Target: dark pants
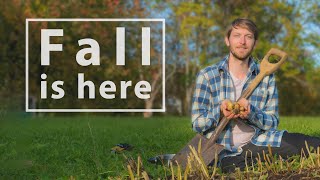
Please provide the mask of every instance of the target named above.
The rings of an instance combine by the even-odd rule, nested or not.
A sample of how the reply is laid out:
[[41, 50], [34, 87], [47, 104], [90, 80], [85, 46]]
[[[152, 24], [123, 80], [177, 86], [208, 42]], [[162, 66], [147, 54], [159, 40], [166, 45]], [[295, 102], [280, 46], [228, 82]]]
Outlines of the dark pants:
[[[320, 147], [320, 138], [308, 136], [303, 134], [295, 133], [291, 133], [285, 132], [283, 135], [280, 147], [272, 147], [271, 149], [273, 155], [278, 154], [284, 159], [294, 155], [298, 155], [301, 153], [301, 149], [304, 149], [305, 154], [308, 155], [305, 144], [305, 141], [307, 141], [309, 147], [311, 146], [315, 148]], [[247, 162], [250, 167], [252, 162], [257, 163], [256, 159], [260, 153], [261, 161], [264, 161], [263, 152], [268, 153], [268, 147], [262, 146], [255, 146], [252, 142], [242, 147], [243, 151], [240, 155], [232, 157], [226, 157], [221, 160], [221, 168], [224, 173], [229, 173], [234, 172], [236, 167], [239, 167], [241, 171], [246, 167], [245, 162], [246, 155], [246, 151], [248, 151], [247, 156]], [[252, 151], [252, 156], [250, 155]]]

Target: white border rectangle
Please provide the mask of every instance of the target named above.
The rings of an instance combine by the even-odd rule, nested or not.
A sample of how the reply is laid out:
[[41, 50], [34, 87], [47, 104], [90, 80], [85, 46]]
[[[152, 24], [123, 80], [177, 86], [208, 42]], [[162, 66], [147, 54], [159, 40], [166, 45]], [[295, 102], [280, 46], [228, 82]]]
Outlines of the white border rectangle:
[[[165, 97], [165, 19], [159, 18], [26, 18], [26, 42], [25, 40], [26, 47], [26, 70], [25, 74], [26, 78], [26, 85], [25, 83], [26, 91], [26, 112], [166, 112]], [[162, 102], [162, 109], [29, 109], [29, 71], [28, 73], [29, 67], [29, 59], [28, 54], [29, 56], [28, 47], [29, 43], [28, 38], [29, 35], [28, 30], [29, 26], [29, 22], [41, 22], [39, 21], [52, 22], [66, 22], [85, 21], [83, 22], [90, 21], [102, 21], [106, 22], [109, 21], [114, 22], [119, 21], [123, 21], [142, 22], [146, 21], [157, 22], [157, 21], [162, 22], [162, 62], [162, 97], [163, 95]]]

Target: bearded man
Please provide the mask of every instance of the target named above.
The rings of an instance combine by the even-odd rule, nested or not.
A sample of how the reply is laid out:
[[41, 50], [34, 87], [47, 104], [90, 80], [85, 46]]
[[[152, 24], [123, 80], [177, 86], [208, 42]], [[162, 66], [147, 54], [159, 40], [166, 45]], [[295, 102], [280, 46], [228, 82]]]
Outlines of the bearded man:
[[[242, 93], [259, 73], [259, 66], [251, 55], [257, 43], [258, 37], [258, 29], [254, 22], [248, 19], [240, 18], [233, 21], [227, 31], [225, 38], [225, 42], [230, 51], [228, 55], [219, 62], [200, 71], [197, 77], [196, 86], [193, 97], [192, 112], [192, 125], [194, 130], [205, 135], [209, 138], [216, 127], [218, 126], [220, 117], [224, 116], [231, 120], [219, 137], [217, 143], [224, 146], [224, 151], [219, 155], [220, 163], [223, 172], [227, 173], [234, 172], [236, 167], [239, 167], [242, 171], [245, 167], [246, 152], [249, 151], [248, 162], [256, 162], [259, 153], [262, 158], [263, 151], [268, 152], [268, 145], [270, 145], [273, 153], [280, 155], [284, 158], [299, 154], [303, 147], [305, 151], [305, 140], [311, 146], [315, 147], [320, 147], [320, 138], [307, 136], [302, 134], [294, 133], [289, 133], [283, 130], [277, 130], [279, 124], [278, 103], [278, 94], [274, 74], [265, 77], [257, 87], [248, 99], [243, 98], [239, 99]], [[237, 101], [245, 110], [240, 114], [234, 114], [233, 111], [228, 110], [227, 105], [229, 101], [233, 102]]]

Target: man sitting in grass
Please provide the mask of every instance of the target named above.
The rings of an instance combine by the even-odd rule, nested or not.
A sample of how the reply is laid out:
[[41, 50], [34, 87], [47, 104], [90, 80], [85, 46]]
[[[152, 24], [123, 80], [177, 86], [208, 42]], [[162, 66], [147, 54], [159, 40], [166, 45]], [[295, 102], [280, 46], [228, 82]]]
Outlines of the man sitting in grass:
[[[235, 19], [228, 29], [225, 38], [225, 43], [229, 47], [230, 53], [218, 63], [201, 70], [197, 77], [196, 83], [196, 87], [193, 98], [192, 111], [192, 119], [193, 129], [198, 132], [204, 134], [209, 138], [219, 123], [220, 116], [224, 116], [231, 120], [219, 137], [217, 143], [224, 145], [225, 149], [220, 155], [222, 172], [233, 172], [237, 166], [243, 170], [245, 166], [246, 151], [252, 152], [252, 156], [247, 156], [251, 159], [247, 162], [256, 161], [256, 157], [264, 151], [268, 153], [268, 145], [270, 145], [273, 153], [285, 158], [293, 155], [300, 154], [301, 149], [305, 147], [305, 141], [307, 141], [308, 145], [316, 148], [320, 146], [320, 138], [312, 137], [301, 134], [277, 130], [279, 122], [278, 105], [278, 94], [276, 86], [274, 74], [265, 77], [248, 99], [243, 98], [239, 99], [242, 93], [259, 72], [259, 67], [252, 58], [251, 54], [257, 42], [258, 36], [258, 31], [255, 23], [248, 19]], [[239, 114], [234, 114], [227, 106], [230, 101], [234, 102], [236, 101], [245, 109]]]

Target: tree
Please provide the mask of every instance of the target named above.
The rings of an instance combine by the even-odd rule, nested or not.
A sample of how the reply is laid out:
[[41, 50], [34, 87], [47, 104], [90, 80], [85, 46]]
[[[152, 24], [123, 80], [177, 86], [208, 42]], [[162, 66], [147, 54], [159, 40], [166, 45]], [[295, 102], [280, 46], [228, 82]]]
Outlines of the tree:
[[[307, 80], [307, 72], [311, 74], [314, 67], [314, 61], [311, 57], [309, 51], [305, 49], [306, 44], [311, 44], [314, 49], [318, 50], [317, 42], [319, 41], [319, 36], [315, 37], [316, 32], [306, 34], [304, 27], [306, 27], [305, 23], [317, 26], [319, 21], [315, 16], [317, 7], [319, 7], [319, 2], [315, 1], [282, 1], [272, 0], [268, 1], [236, 0], [230, 0], [222, 1], [219, 0], [211, 2], [200, 2], [194, 1], [185, 3], [180, 1], [174, 2], [172, 6], [177, 17], [177, 22], [180, 26], [181, 41], [179, 42], [184, 49], [183, 57], [185, 61], [186, 73], [195, 79], [195, 71], [189, 70], [190, 62], [193, 62], [195, 66], [201, 68], [222, 58], [228, 51], [224, 44], [225, 29], [235, 18], [242, 17], [246, 17], [255, 21], [260, 30], [259, 41], [253, 55], [258, 59], [262, 59], [265, 53], [272, 47], [276, 47], [289, 53], [289, 57], [288, 61], [278, 73], [277, 80], [279, 86], [280, 96], [280, 108], [282, 113], [289, 113], [287, 108], [296, 109], [291, 105], [296, 103], [298, 107], [310, 100], [311, 96], [311, 92], [303, 91], [304, 96], [300, 97], [301, 92], [297, 90], [302, 88], [306, 89], [311, 87], [311, 82]], [[292, 94], [294, 98], [286, 99], [287, 89], [294, 90]], [[302, 108], [294, 111], [297, 113], [306, 113], [308, 108]], [[187, 81], [186, 86], [192, 87], [192, 81]], [[187, 90], [186, 99], [191, 96]], [[279, 83], [289, 81], [294, 83]], [[200, 61], [203, 56], [204, 61]], [[295, 85], [296, 82], [299, 86]]]

